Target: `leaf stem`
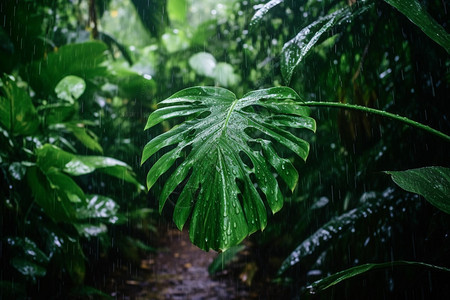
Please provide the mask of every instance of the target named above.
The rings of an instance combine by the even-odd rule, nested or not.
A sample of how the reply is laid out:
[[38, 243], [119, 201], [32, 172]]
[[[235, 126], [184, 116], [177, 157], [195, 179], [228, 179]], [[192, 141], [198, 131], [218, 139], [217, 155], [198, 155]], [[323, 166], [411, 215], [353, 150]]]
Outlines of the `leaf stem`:
[[340, 108], [354, 110], [379, 115], [384, 117], [402, 122], [410, 126], [418, 128], [428, 132], [445, 140], [450, 143], [450, 136], [445, 134], [442, 132], [420, 123], [399, 115], [376, 109], [358, 105], [348, 104], [336, 102], [326, 102], [310, 101], [306, 101], [299, 104], [303, 106], [314, 107], [319, 107], [321, 106], [335, 108]]

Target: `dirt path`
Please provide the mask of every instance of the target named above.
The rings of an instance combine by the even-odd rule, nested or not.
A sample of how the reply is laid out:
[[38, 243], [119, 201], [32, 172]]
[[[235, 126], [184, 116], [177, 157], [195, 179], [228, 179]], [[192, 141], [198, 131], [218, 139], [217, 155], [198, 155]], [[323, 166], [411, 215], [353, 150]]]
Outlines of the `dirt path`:
[[223, 276], [215, 279], [210, 277], [207, 269], [209, 265], [217, 255], [215, 251], [205, 252], [194, 246], [190, 243], [187, 231], [180, 232], [176, 229], [168, 229], [162, 238], [159, 251], [141, 262], [140, 270], [127, 274], [117, 281], [115, 285], [116, 292], [110, 293], [118, 299], [154, 299], [158, 300], [167, 299], [175, 300], [182, 299], [198, 300], [203, 299], [254, 299], [258, 297], [251, 294], [248, 287], [235, 276]]

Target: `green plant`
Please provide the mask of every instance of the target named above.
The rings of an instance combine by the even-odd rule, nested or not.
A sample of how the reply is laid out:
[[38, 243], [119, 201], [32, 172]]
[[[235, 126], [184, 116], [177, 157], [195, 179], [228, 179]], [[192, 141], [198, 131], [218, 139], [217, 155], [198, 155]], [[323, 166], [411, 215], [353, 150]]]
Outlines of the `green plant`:
[[[345, 52], [348, 48], [343, 47], [338, 52], [336, 45], [343, 41], [347, 42], [346, 46], [352, 45], [356, 42], [360, 42], [353, 24], [362, 21], [361, 15], [369, 16], [369, 20], [375, 19], [377, 9], [386, 14], [392, 15], [397, 13], [381, 1], [362, 1], [346, 3], [339, 1], [330, 1], [330, 3], [323, 4], [316, 1], [309, 1], [304, 6], [310, 10], [313, 21], [309, 24], [294, 18], [296, 24], [302, 24], [302, 30], [296, 34], [295, 38], [285, 43], [281, 53], [280, 63], [281, 74], [287, 84], [291, 83], [301, 91], [305, 85], [298, 79], [309, 80], [304, 74], [318, 74], [317, 69], [309, 70], [305, 58], [310, 55], [314, 55], [325, 61], [325, 54], [329, 54], [331, 49], [341, 55], [340, 60], [342, 67], [345, 68], [346, 77], [352, 70], [351, 79], [354, 96], [353, 100], [362, 105], [333, 102], [311, 101], [301, 102], [299, 106], [335, 107], [355, 110], [366, 113], [371, 113], [396, 120], [424, 130], [437, 136], [448, 142], [450, 137], [441, 131], [411, 120], [411, 118], [402, 117], [397, 114], [387, 112], [386, 108], [390, 105], [388, 100], [380, 100], [387, 104], [384, 109], [377, 109], [368, 107], [376, 96], [372, 96], [370, 89], [374, 89], [373, 83], [369, 83], [370, 78], [382, 79], [385, 75], [379, 75], [375, 72], [362, 72], [362, 67], [368, 54], [368, 50], [374, 36], [380, 37], [380, 31], [376, 31], [376, 26], [381, 26], [377, 20], [375, 25], [366, 22], [357, 30], [370, 32], [369, 39], [364, 50], [356, 56], [359, 61], [355, 67], [348, 68], [349, 63], [344, 60], [348, 58]], [[191, 240], [200, 247], [207, 250], [211, 247], [206, 243], [213, 238], [218, 239], [230, 231], [231, 223], [226, 223], [223, 229], [220, 225], [224, 222], [219, 213], [219, 226], [212, 226], [209, 218], [202, 218], [203, 223], [201, 227], [197, 227], [198, 219], [197, 215], [206, 214], [211, 210], [211, 206], [221, 207], [226, 201], [212, 192], [206, 195], [211, 197], [207, 209], [197, 203], [205, 203], [205, 197], [202, 193], [203, 189], [209, 190], [208, 185], [219, 183], [217, 187], [219, 191], [235, 184], [236, 180], [220, 181], [208, 180], [209, 176], [204, 177], [206, 181], [203, 185], [199, 185], [196, 173], [189, 173], [190, 166], [194, 166], [199, 170], [212, 170], [215, 174], [214, 167], [218, 165], [219, 174], [222, 169], [218, 163], [212, 166], [208, 165], [210, 160], [200, 156], [195, 158], [190, 156], [189, 151], [195, 151], [188, 147], [186, 157], [178, 155], [189, 143], [183, 143], [186, 137], [181, 137], [150, 151], [157, 144], [165, 138], [179, 132], [187, 132], [191, 135], [187, 138], [193, 140], [203, 135], [195, 130], [189, 132], [189, 128], [195, 128], [196, 124], [201, 124], [203, 119], [209, 117], [200, 115], [204, 111], [197, 108], [200, 103], [195, 103], [195, 94], [189, 93], [203, 88], [198, 87], [179, 92], [180, 94], [188, 93], [192, 99], [183, 99], [176, 94], [160, 103], [164, 105], [179, 106], [180, 112], [163, 108], [156, 110], [150, 117], [146, 129], [163, 120], [178, 116], [188, 118], [180, 127], [175, 127], [170, 131], [151, 140], [144, 150], [143, 162], [163, 147], [180, 143], [167, 153], [160, 157], [154, 164], [148, 175], [148, 187], [151, 188], [159, 176], [169, 170], [172, 174], [163, 190], [160, 200], [160, 209], [170, 195], [179, 184], [183, 189], [175, 206], [174, 219], [180, 229], [188, 218], [192, 207], [195, 207], [194, 215], [191, 220]], [[303, 252], [310, 253], [311, 245], [318, 244], [316, 255], [322, 252], [326, 255], [332, 244], [336, 244], [336, 237], [329, 235], [333, 232], [340, 236], [339, 232], [346, 226], [354, 225], [353, 220], [360, 223], [368, 215], [376, 215], [373, 208], [363, 205], [348, 212], [351, 216], [343, 214], [336, 220], [329, 223], [312, 235], [303, 241], [299, 248], [308, 248]], [[409, 5], [395, 1], [386, 1], [407, 17], [427, 35], [449, 52], [449, 35], [426, 11], [417, 1], [409, 1]], [[408, 179], [407, 187], [399, 183], [400, 186], [408, 190], [420, 193], [433, 204], [445, 211], [448, 199], [446, 199], [445, 192], [448, 188], [448, 180], [442, 180], [442, 174], [448, 171], [443, 167], [444, 172], [438, 172], [438, 168], [431, 168], [430, 172], [438, 173], [436, 177], [432, 178], [419, 171], [419, 177], [426, 177], [425, 182], [435, 184], [444, 184], [438, 190], [430, 189], [424, 190], [422, 183], [414, 184], [414, 188], [410, 186], [411, 178]], [[254, 27], [260, 24], [266, 14], [284, 1], [273, 0], [264, 5], [256, 13], [249, 26]], [[248, 233], [253, 231], [242, 230], [238, 238], [229, 239], [227, 243], [211, 248], [223, 250], [237, 243]], [[295, 265], [301, 260], [296, 249], [285, 262], [282, 268], [283, 271]], [[326, 92], [336, 97], [335, 86], [325, 75], [325, 87]], [[387, 172], [394, 175], [394, 180], [398, 183], [400, 179], [395, 178], [414, 176], [407, 171], [403, 173]], [[344, 93], [345, 89], [341, 80], [338, 95], [340, 102], [345, 102], [346, 98]], [[226, 114], [221, 117], [210, 123], [210, 128], [227, 121]], [[366, 119], [361, 122], [364, 130], [374, 132], [373, 127]], [[380, 60], [380, 66], [392, 73], [391, 64]], [[219, 143], [213, 138], [203, 140], [204, 145], [212, 143], [215, 148]], [[291, 7], [293, 12], [303, 7], [299, 3], [285, 4]], [[379, 211], [386, 212], [382, 199], [377, 199], [374, 204], [383, 208]], [[259, 154], [270, 162], [270, 157], [261, 149]], [[256, 180], [256, 187], [260, 187], [265, 195], [264, 186], [260, 181]], [[236, 197], [244, 207], [247, 201], [244, 195], [242, 198]], [[273, 144], [281, 141], [275, 136], [271, 136]], [[245, 145], [252, 142], [255, 137], [251, 136], [248, 141], [240, 144]], [[348, 206], [349, 198], [345, 198], [344, 211]], [[209, 74], [207, 69], [199, 68], [199, 72]], [[277, 119], [277, 112], [272, 112], [271, 118]], [[179, 167], [170, 168], [179, 159]], [[241, 231], [239, 225], [244, 222], [237, 222], [236, 231]], [[410, 57], [405, 57], [406, 64], [410, 64]], [[190, 185], [191, 177], [197, 183]], [[363, 88], [368, 88], [370, 93], [363, 91]], [[299, 71], [302, 66], [301, 72], [295, 75], [295, 70]], [[354, 141], [352, 152], [356, 152]], [[353, 131], [353, 139], [358, 135]], [[245, 193], [240, 188], [237, 193]], [[314, 95], [320, 98], [321, 92]], [[282, 97], [279, 106], [283, 107]], [[250, 216], [246, 210], [244, 216]], [[247, 217], [247, 221], [253, 219], [251, 217]], [[406, 42], [401, 47], [407, 47]], [[230, 236], [235, 236], [232, 230]], [[262, 111], [263, 116], [268, 112]], [[296, 112], [291, 110], [290, 115]], [[239, 127], [242, 123], [236, 122]], [[221, 160], [217, 159], [213, 161], [219, 162]], [[258, 109], [254, 112], [261, 113]], [[243, 125], [248, 127], [248, 122]], [[296, 257], [297, 262], [291, 257]], [[385, 90], [391, 90], [389, 86]], [[183, 114], [181, 110], [188, 112]], [[252, 162], [257, 160], [253, 157]], [[400, 205], [397, 203], [389, 205]], [[361, 274], [357, 272], [352, 275]], [[336, 65], [339, 60], [335, 60]], [[302, 226], [303, 231], [306, 226]], [[336, 229], [330, 230], [331, 227]], [[398, 55], [395, 59], [399, 59]]]
[[145, 128], [149, 129], [165, 120], [182, 117], [187, 118], [185, 122], [154, 138], [144, 147], [142, 163], [163, 148], [173, 145], [177, 146], [157, 160], [149, 171], [147, 179], [147, 188], [151, 188], [162, 174], [169, 170], [179, 158], [183, 159], [166, 182], [159, 198], [159, 206], [161, 211], [167, 199], [177, 186], [184, 182], [174, 213], [174, 221], [181, 230], [192, 211], [190, 237], [194, 244], [205, 250], [225, 250], [241, 242], [247, 235], [265, 227], [267, 222], [266, 209], [259, 193], [263, 193], [272, 213], [279, 211], [283, 204], [283, 197], [273, 172], [280, 176], [292, 192], [298, 181], [298, 173], [289, 160], [280, 156], [275, 149], [281, 145], [305, 160], [309, 151], [308, 143], [289, 132], [288, 128], [305, 128], [315, 131], [315, 121], [307, 117], [308, 109], [299, 106], [300, 98], [294, 91], [288, 88], [276, 88], [251, 92], [239, 99], [227, 89], [207, 87], [196, 87], [181, 91], [160, 103], [161, 108], [151, 114]]

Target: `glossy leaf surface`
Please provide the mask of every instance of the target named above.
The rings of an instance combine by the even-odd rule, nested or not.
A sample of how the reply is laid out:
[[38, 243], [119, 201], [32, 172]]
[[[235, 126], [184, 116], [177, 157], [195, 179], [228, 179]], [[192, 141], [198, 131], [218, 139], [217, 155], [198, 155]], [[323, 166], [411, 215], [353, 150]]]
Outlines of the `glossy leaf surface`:
[[[279, 276], [289, 269], [300, 263], [305, 259], [309, 257], [315, 257], [325, 250], [338, 239], [343, 235], [355, 230], [358, 225], [369, 216], [375, 214], [382, 212], [385, 208], [383, 201], [369, 201], [369, 202], [361, 205], [344, 213], [341, 215], [334, 218], [325, 224], [306, 239], [301, 242], [297, 247], [283, 262], [278, 272]], [[382, 195], [387, 199], [392, 196], [388, 194]]]
[[131, 167], [123, 162], [113, 158], [101, 156], [84, 156], [72, 154], [62, 150], [55, 146], [47, 144], [41, 148], [36, 150], [38, 158], [38, 165], [46, 174], [50, 169], [55, 168], [60, 170], [69, 175], [76, 176], [88, 174], [97, 171], [113, 176], [135, 185], [140, 189], [144, 189], [136, 179], [132, 170]]
[[222, 88], [206, 87], [195, 87], [180, 91], [159, 104], [160, 108], [150, 115], [145, 129], [149, 129], [163, 121], [175, 118], [186, 118], [186, 120], [168, 131], [152, 139], [143, 150], [142, 163], [164, 148], [174, 146], [154, 163], [148, 174], [147, 187], [152, 188], [160, 176], [169, 171], [170, 177], [166, 180], [159, 199], [159, 207], [161, 212], [167, 199], [178, 186], [182, 188], [174, 213], [174, 220], [178, 227], [182, 228], [192, 213], [190, 224], [190, 238], [193, 243], [203, 249], [225, 250], [239, 243], [249, 234], [265, 228], [267, 221], [266, 208], [263, 201], [264, 197], [273, 213], [279, 211], [283, 205], [283, 198], [274, 172], [293, 190], [297, 184], [298, 174], [290, 161], [278, 154], [274, 146], [275, 142], [286, 147], [303, 159], [307, 157], [310, 145], [287, 130], [291, 128], [303, 128], [315, 131], [315, 121], [308, 117], [309, 109], [298, 105], [300, 98], [294, 91], [286, 87], [274, 88], [250, 92], [239, 99], [230, 91]]
[[[397, 9], [403, 14], [412, 22], [416, 25], [428, 36], [433, 40], [440, 45], [450, 54], [450, 35], [441, 25], [437, 23], [435, 19], [431, 17], [428, 13], [417, 0], [384, 0], [388, 3]], [[444, 3], [441, 5], [445, 5]]]
[[267, 13], [274, 7], [278, 5], [283, 2], [285, 1], [283, 0], [272, 0], [268, 2], [260, 7], [256, 12], [252, 18], [249, 25], [251, 29], [258, 25]]
[[0, 124], [10, 132], [15, 135], [24, 135], [31, 134], [36, 131], [39, 123], [38, 115], [30, 97], [25, 89], [19, 88], [14, 80], [5, 76], [4, 78], [0, 80]]
[[82, 78], [86, 81], [92, 80], [97, 77], [106, 75], [107, 68], [101, 64], [106, 60], [106, 53], [107, 47], [104, 43], [96, 41], [85, 42], [85, 43], [65, 45], [60, 48], [56, 51], [48, 54], [45, 58], [39, 61], [35, 62], [28, 66], [28, 71], [32, 75], [29, 80], [30, 85], [36, 90], [47, 95], [53, 93], [55, 88], [60, 81], [69, 75], [74, 75]]
[[391, 175], [393, 181], [403, 189], [410, 192], [416, 193], [424, 197], [426, 200], [439, 209], [450, 215], [450, 168], [439, 167], [435, 166], [436, 167], [427, 167], [402, 171], [386, 171], [386, 173]]
[[349, 21], [353, 17], [365, 12], [371, 6], [363, 3], [361, 7], [354, 9], [351, 7], [342, 8], [332, 13], [318, 19], [303, 29], [292, 39], [286, 43], [283, 47], [281, 55], [281, 72], [286, 83], [289, 84], [291, 80], [294, 70], [303, 60], [309, 53], [313, 47], [315, 45], [336, 25]]
[[65, 100], [72, 103], [80, 97], [84, 92], [86, 88], [86, 82], [81, 78], [76, 76], [70, 75], [65, 77], [56, 85], [55, 90], [56, 95], [61, 99]]
[[203, 76], [212, 77], [214, 76], [213, 72], [216, 67], [216, 60], [212, 54], [205, 52], [200, 52], [195, 54], [189, 58], [189, 63], [190, 67], [194, 69], [196, 73]]
[[314, 282], [309, 288], [312, 294], [322, 291], [339, 283], [343, 281], [357, 276], [365, 273], [372, 270], [388, 268], [396, 267], [401, 266], [409, 266], [430, 268], [439, 271], [443, 271], [450, 272], [450, 269], [429, 264], [421, 262], [405, 261], [395, 261], [391, 262], [382, 263], [374, 264], [366, 264], [357, 266], [338, 272], [318, 281]]

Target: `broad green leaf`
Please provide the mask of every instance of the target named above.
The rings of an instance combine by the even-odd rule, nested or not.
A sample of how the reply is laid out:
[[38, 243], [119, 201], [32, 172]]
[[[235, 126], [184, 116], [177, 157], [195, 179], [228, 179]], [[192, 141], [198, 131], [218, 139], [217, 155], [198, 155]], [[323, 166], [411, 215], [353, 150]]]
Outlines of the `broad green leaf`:
[[50, 259], [36, 244], [36, 243], [27, 237], [23, 238], [15, 237], [10, 237], [6, 239], [6, 243], [11, 247], [11, 253], [14, 257], [10, 261], [11, 265], [20, 273], [26, 277], [34, 282], [36, 279], [36, 277], [42, 277], [46, 275], [46, 269], [45, 267], [48, 263]]
[[189, 38], [187, 37], [185, 32], [181, 30], [180, 30], [172, 32], [166, 33], [162, 35], [162, 42], [164, 46], [169, 53], [173, 53], [187, 49], [189, 46]]
[[119, 205], [112, 199], [104, 196], [98, 195], [87, 195], [88, 205], [84, 205], [77, 209], [76, 214], [78, 219], [84, 219], [97, 218], [108, 219], [108, 222], [112, 224], [117, 223], [118, 219], [119, 221], [118, 214]]
[[180, 23], [184, 23], [186, 21], [187, 9], [188, 11], [187, 5], [187, 1], [185, 0], [168, 0], [167, 3], [167, 11], [169, 16], [169, 20], [171, 21], [175, 21]]
[[29, 95], [26, 90], [19, 88], [12, 78], [4, 76], [0, 81], [0, 124], [11, 133], [14, 135], [28, 135], [33, 133], [38, 129], [39, 119], [35, 108]]
[[19, 181], [23, 179], [26, 173], [26, 168], [23, 163], [18, 162], [14, 162], [9, 165], [8, 170], [10, 174], [12, 177], [13, 178]]
[[214, 77], [214, 70], [216, 67], [216, 60], [212, 54], [205, 52], [199, 52], [190, 57], [189, 62], [190, 67], [195, 70], [196, 73], [203, 76], [210, 77]]
[[103, 149], [98, 142], [98, 137], [90, 130], [86, 126], [85, 122], [68, 122], [66, 123], [62, 123], [52, 124], [48, 129], [58, 130], [62, 130], [70, 132], [85, 146], [89, 149], [102, 153], [103, 153]]
[[86, 197], [82, 189], [75, 182], [72, 178], [65, 174], [54, 169], [50, 169], [49, 171], [45, 173], [52, 189], [56, 191], [60, 197], [66, 197], [70, 202], [75, 203], [86, 203]]
[[124, 66], [118, 62], [116, 63], [110, 63], [108, 71], [108, 78], [109, 82], [117, 85], [118, 89], [118, 95], [125, 98], [134, 98], [138, 97], [142, 98], [142, 95], [148, 95], [149, 98], [155, 93], [156, 87], [156, 83], [149, 74], [143, 74], [139, 73], [134, 70]]
[[53, 168], [59, 169], [69, 175], [75, 176], [84, 175], [97, 171], [113, 176], [135, 185], [140, 190], [145, 189], [137, 180], [130, 166], [121, 161], [109, 157], [99, 156], [84, 156], [72, 154], [61, 149], [53, 145], [45, 144], [43, 147], [36, 150], [38, 166], [46, 173]]
[[315, 282], [310, 286], [308, 288], [311, 294], [322, 291], [339, 283], [343, 281], [357, 276], [365, 273], [371, 270], [390, 268], [394, 267], [403, 266], [409, 266], [430, 268], [434, 270], [450, 272], [450, 269], [421, 262], [405, 261], [393, 261], [391, 262], [359, 265], [336, 273]]
[[224, 87], [235, 86], [239, 81], [239, 76], [235, 74], [232, 65], [225, 63], [221, 62], [216, 65], [216, 66], [213, 71], [213, 76], [217, 84]]
[[74, 103], [74, 101], [78, 99], [84, 92], [86, 88], [86, 82], [81, 78], [76, 76], [70, 75], [65, 77], [57, 84], [55, 88], [55, 92], [58, 98], [68, 101], [70, 103]]
[[285, 1], [283, 0], [272, 0], [263, 5], [261, 5], [252, 18], [249, 25], [250, 28], [253, 29], [257, 26], [268, 12], [274, 7]]
[[310, 52], [311, 50], [319, 41], [326, 34], [336, 25], [341, 24], [348, 21], [352, 18], [363, 13], [369, 9], [372, 5], [368, 5], [364, 1], [360, 8], [353, 9], [352, 7], [348, 7], [340, 9], [323, 17], [318, 18], [317, 20], [301, 30], [295, 37], [286, 43], [283, 47], [281, 55], [281, 72], [286, 83], [289, 84], [291, 80], [294, 70]]
[[167, 2], [166, 0], [132, 0], [138, 14], [143, 24], [149, 31], [152, 35], [158, 38], [162, 35], [166, 26], [168, 25]]
[[14, 249], [14, 253], [19, 254], [34, 262], [46, 265], [49, 261], [49, 257], [41, 250], [39, 248], [36, 243], [27, 237], [23, 238], [17, 237], [10, 237], [5, 240], [9, 246]]
[[27, 169], [27, 175], [26, 175], [28, 184], [31, 188], [32, 193], [37, 204], [42, 208], [49, 218], [56, 222], [69, 222], [75, 219], [75, 211], [71, 202], [65, 197], [58, 197], [58, 194], [52, 189], [49, 181], [44, 173], [38, 167], [32, 167]]
[[149, 116], [145, 129], [149, 129], [163, 121], [175, 118], [185, 118], [185, 121], [151, 140], [143, 149], [142, 163], [161, 150], [170, 147], [152, 166], [147, 177], [147, 186], [149, 190], [163, 174], [169, 171], [169, 177], [165, 181], [159, 200], [159, 207], [161, 212], [167, 199], [179, 185], [181, 189], [174, 213], [174, 222], [181, 229], [191, 214], [190, 227], [190, 238], [193, 243], [203, 249], [225, 250], [237, 244], [250, 234], [266, 227], [267, 218], [263, 197], [273, 213], [279, 211], [284, 203], [275, 173], [283, 179], [291, 190], [295, 188], [298, 178], [298, 173], [290, 161], [277, 153], [275, 144], [283, 145], [305, 161], [309, 151], [309, 144], [291, 133], [288, 129], [295, 128], [303, 128], [315, 131], [315, 121], [307, 116], [309, 109], [299, 105], [300, 98], [291, 88], [281, 87], [250, 92], [239, 99], [229, 90], [216, 87], [193, 87], [179, 92], [159, 103], [160, 107]]
[[96, 41], [84, 42], [86, 43], [64, 45], [56, 51], [48, 54], [44, 59], [35, 62], [27, 67], [26, 74], [32, 74], [28, 81], [36, 92], [40, 92], [45, 97], [53, 92], [58, 83], [65, 77], [69, 75], [74, 75], [82, 78], [86, 81], [91, 81], [98, 77], [107, 76], [106, 67], [101, 64], [107, 59], [106, 53], [107, 47], [104, 43]]
[[213, 37], [217, 34], [217, 23], [218, 23], [217, 19], [213, 19], [204, 22], [198, 26], [192, 35], [192, 37], [190, 40], [191, 46], [205, 46], [208, 40], [209, 39]]
[[49, 125], [59, 123], [70, 120], [77, 112], [77, 108], [75, 104], [71, 104], [67, 102], [60, 102], [52, 104], [47, 104], [40, 106], [37, 108], [39, 112], [45, 115], [44, 121], [46, 125]]
[[18, 257], [15, 257], [10, 260], [11, 265], [19, 272], [23, 275], [29, 278], [35, 283], [36, 277], [42, 277], [46, 275], [46, 268], [27, 259], [22, 258]]
[[440, 45], [450, 54], [450, 35], [441, 25], [437, 23], [435, 19], [431, 17], [428, 13], [417, 0], [386, 0], [384, 1], [396, 8], [403, 14], [413, 23], [419, 27], [425, 34], [433, 40]]
[[296, 248], [283, 262], [278, 272], [279, 276], [289, 269], [298, 264], [307, 258], [312, 257], [317, 257], [338, 239], [342, 236], [349, 233], [353, 227], [353, 229], [358, 227], [362, 221], [365, 222], [368, 216], [379, 214], [384, 214], [387, 206], [385, 204], [390, 195], [385, 194], [382, 199], [375, 199], [359, 206], [332, 219], [303, 241]]
[[74, 223], [73, 225], [77, 230], [79, 235], [87, 238], [99, 236], [99, 235], [107, 233], [107, 226], [101, 223], [95, 224], [86, 223], [84, 224]]
[[416, 193], [424, 197], [426, 200], [439, 209], [450, 215], [450, 168], [438, 167], [434, 167], [427, 167], [402, 171], [386, 171], [386, 173], [391, 175], [393, 181], [403, 189], [410, 192]]

